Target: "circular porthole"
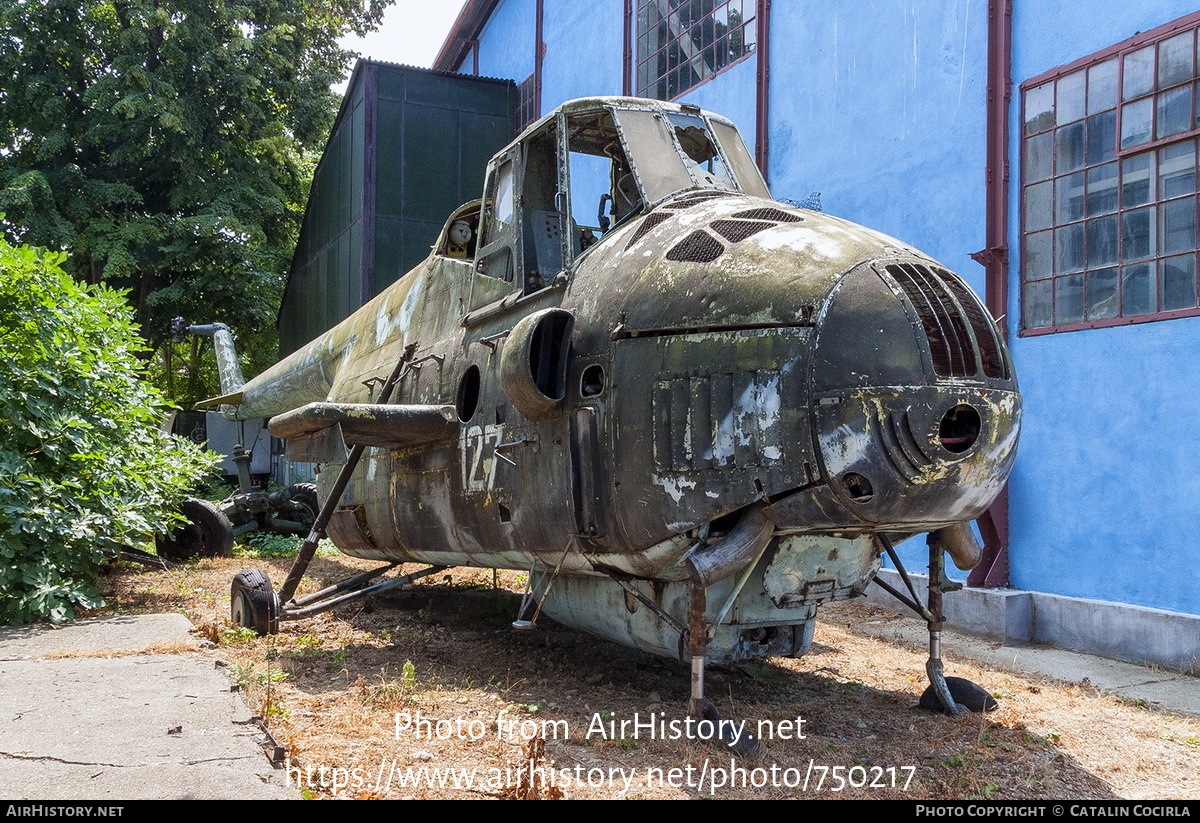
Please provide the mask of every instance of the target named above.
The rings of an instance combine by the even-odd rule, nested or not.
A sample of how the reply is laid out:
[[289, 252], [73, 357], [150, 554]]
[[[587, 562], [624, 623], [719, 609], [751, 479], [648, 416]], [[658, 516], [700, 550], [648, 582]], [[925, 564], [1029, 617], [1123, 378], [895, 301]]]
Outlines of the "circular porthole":
[[457, 413], [461, 422], [468, 422], [474, 415], [477, 409], [479, 401], [481, 381], [480, 372], [477, 366], [471, 364], [464, 374], [460, 382], [456, 402]]
[[952, 453], [958, 454], [966, 451], [974, 445], [980, 434], [982, 423], [979, 413], [971, 405], [959, 404], [949, 410], [943, 417], [939, 426], [939, 441], [943, 448]]

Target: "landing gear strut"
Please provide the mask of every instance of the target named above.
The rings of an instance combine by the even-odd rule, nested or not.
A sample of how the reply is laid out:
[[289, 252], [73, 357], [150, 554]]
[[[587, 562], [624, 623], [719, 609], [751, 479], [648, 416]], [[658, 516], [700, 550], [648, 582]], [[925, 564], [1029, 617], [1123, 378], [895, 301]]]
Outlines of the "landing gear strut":
[[923, 605], [907, 572], [888, 539], [882, 535], [876, 536], [896, 567], [911, 597], [906, 595], [878, 578], [873, 581], [883, 588], [927, 621], [929, 636], [929, 657], [925, 666], [930, 684], [919, 700], [920, 707], [933, 711], [940, 711], [952, 717], [957, 717], [968, 712], [983, 712], [997, 708], [998, 704], [981, 686], [963, 678], [945, 676], [941, 652], [941, 634], [944, 627], [943, 594], [962, 589], [961, 584], [950, 580], [945, 573], [945, 546], [938, 533], [930, 533], [927, 539], [929, 554], [929, 580], [927, 605]]

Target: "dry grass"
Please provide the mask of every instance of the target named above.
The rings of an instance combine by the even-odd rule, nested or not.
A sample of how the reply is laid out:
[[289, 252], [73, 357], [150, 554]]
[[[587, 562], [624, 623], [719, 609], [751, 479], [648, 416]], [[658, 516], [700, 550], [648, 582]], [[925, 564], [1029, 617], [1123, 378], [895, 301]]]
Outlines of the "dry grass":
[[[924, 685], [924, 650], [887, 643], [855, 631], [861, 621], [891, 619], [864, 606], [845, 604], [823, 610], [812, 654], [741, 669], [710, 669], [709, 692], [726, 718], [776, 722], [803, 718], [804, 739], [763, 740], [761, 756], [738, 764], [769, 779], [764, 787], [695, 785], [702, 771], [731, 766], [729, 756], [695, 741], [586, 736], [591, 723], [653, 712], [672, 721], [685, 717], [689, 680], [686, 668], [543, 621], [534, 633], [511, 632], [520, 583], [516, 573], [500, 572], [500, 590], [491, 589], [491, 571], [463, 569], [428, 578], [391, 598], [361, 601], [312, 619], [285, 623], [277, 636], [253, 639], [227, 627], [229, 581], [237, 570], [257, 563], [279, 582], [287, 572], [288, 561], [207, 560], [167, 572], [122, 567], [107, 579], [108, 612], [182, 610], [217, 647], [206, 652], [225, 661], [295, 766], [347, 768], [347, 786], [309, 784], [315, 796], [461, 798], [554, 796], [558, 788], [568, 797], [727, 798], [810, 797], [838, 798], [1200, 798], [1200, 719], [1133, 705], [1092, 687], [1017, 674], [963, 660], [947, 659], [948, 673], [975, 680], [999, 697], [1000, 710], [953, 720], [915, 707]], [[408, 768], [477, 768], [473, 789], [400, 787], [392, 777]], [[615, 784], [557, 787], [512, 771], [533, 756], [541, 766], [615, 775]], [[315, 560], [306, 584], [309, 591], [371, 565], [340, 556]], [[834, 788], [832, 770], [819, 790], [809, 763], [877, 777], [886, 785]], [[403, 722], [419, 713], [451, 733], [419, 740]], [[808, 790], [780, 785], [788, 768], [810, 775]], [[546, 732], [534, 740], [503, 733], [508, 724]], [[693, 767], [691, 785], [667, 785], [672, 768], [682, 776]], [[659, 769], [663, 780], [650, 780], [650, 769]], [[893, 766], [901, 786], [890, 786]]]
[[131, 648], [113, 649], [108, 648], [100, 649], [74, 649], [54, 650], [38, 655], [43, 659], [111, 658], [126, 656], [158, 654], [174, 654], [194, 652], [200, 649], [201, 641], [197, 639], [189, 641], [182, 640], [157, 642]]

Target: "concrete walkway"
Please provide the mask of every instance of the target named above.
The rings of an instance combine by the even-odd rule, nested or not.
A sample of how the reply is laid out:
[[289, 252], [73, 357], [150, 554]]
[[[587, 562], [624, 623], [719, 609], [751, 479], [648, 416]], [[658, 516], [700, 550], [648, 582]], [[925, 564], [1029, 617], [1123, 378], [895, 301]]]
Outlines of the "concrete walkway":
[[197, 648], [190, 622], [180, 614], [85, 619], [62, 627], [43, 626], [0, 628], [0, 794], [9, 800], [256, 799], [298, 798], [298, 791], [286, 788], [284, 775], [270, 766], [260, 742], [263, 736], [231, 679], [208, 658], [192, 652], [161, 653], [166, 649]]
[[[1142, 700], [1159, 708], [1200, 715], [1200, 678], [1157, 667], [1151, 668], [1070, 651], [1026, 645], [1005, 645], [948, 629], [942, 633], [944, 653], [998, 666], [1012, 671], [1042, 674], [1068, 682], [1088, 682], [1094, 687], [1110, 691], [1131, 700]], [[928, 633], [925, 623], [914, 616], [903, 615], [897, 618], [855, 624], [855, 630], [889, 641], [900, 641], [912, 647], [927, 648]]]

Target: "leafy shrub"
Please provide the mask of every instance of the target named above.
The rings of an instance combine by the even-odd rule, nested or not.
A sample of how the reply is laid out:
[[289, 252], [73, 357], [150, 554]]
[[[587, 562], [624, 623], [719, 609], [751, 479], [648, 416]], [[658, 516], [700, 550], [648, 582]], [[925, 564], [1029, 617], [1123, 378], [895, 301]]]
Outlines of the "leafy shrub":
[[143, 349], [122, 295], [106, 287], [81, 285], [59, 268], [66, 255], [0, 242], [0, 622], [16, 624], [45, 618], [57, 622], [73, 617], [73, 607], [101, 605], [95, 582], [100, 565], [117, 548], [170, 528], [171, 509], [210, 460], [194, 444], [171, 442], [159, 429], [165, 414], [160, 396], [142, 379], [137, 353]]

